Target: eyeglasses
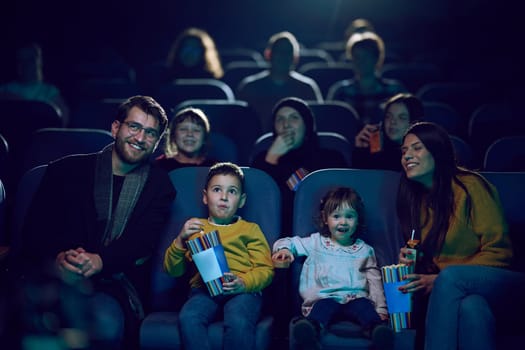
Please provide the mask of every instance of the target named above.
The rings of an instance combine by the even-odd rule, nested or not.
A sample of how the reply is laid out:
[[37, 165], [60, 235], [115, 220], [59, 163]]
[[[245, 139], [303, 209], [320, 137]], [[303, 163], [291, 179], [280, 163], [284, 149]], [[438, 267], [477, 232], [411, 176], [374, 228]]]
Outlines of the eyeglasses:
[[156, 129], [152, 128], [147, 128], [143, 127], [140, 123], [123, 121], [122, 123], [127, 125], [130, 134], [135, 135], [139, 133], [139, 132], [143, 130], [144, 132], [145, 137], [149, 140], [156, 140], [158, 139], [160, 135], [158, 131]]

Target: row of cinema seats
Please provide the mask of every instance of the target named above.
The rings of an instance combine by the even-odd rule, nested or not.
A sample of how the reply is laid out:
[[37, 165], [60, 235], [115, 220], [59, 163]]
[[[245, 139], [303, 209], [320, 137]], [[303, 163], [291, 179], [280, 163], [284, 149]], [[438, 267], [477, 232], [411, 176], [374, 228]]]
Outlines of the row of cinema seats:
[[[245, 63], [239, 62], [226, 71], [223, 80], [198, 78], [192, 79], [177, 79], [169, 83], [165, 83], [154, 89], [145, 89], [133, 81], [109, 79], [92, 79], [79, 81], [74, 89], [74, 98], [72, 97], [70, 103], [73, 111], [78, 110], [88, 101], [103, 99], [119, 99], [138, 94], [150, 95], [157, 99], [163, 106], [172, 107], [185, 100], [202, 98], [235, 100], [236, 89], [242, 78], [268, 68], [252, 63]], [[463, 120], [467, 120], [477, 106], [492, 101], [496, 98], [487, 87], [475, 82], [449, 81], [436, 80], [429, 77], [426, 83], [420, 83], [418, 89], [407, 89], [412, 93], [416, 95], [425, 102], [441, 102], [449, 105], [456, 110]], [[327, 91], [323, 95], [325, 100], [329, 101], [334, 100], [332, 91], [346, 80], [352, 78], [353, 74], [351, 66], [347, 64], [332, 64], [325, 67], [312, 67], [304, 73], [317, 81], [321, 81], [320, 87]], [[399, 74], [416, 75], [412, 70], [433, 71], [422, 63], [420, 68], [398, 67], [392, 67], [386, 72], [388, 78], [397, 78]], [[405, 72], [395, 74], [394, 71]]]
[[[79, 97], [71, 101], [73, 113], [72, 126], [75, 126], [75, 113], [82, 113], [83, 108], [91, 101], [105, 99], [122, 99], [135, 94], [145, 94], [153, 96], [164, 106], [168, 109], [173, 108], [178, 104], [189, 99], [218, 99], [235, 100], [236, 87], [242, 77], [255, 73], [265, 68], [256, 63], [234, 62], [238, 65], [233, 65], [222, 80], [214, 79], [178, 79], [172, 82], [164, 84], [153, 90], [142, 89], [136, 82], [123, 80], [107, 79], [92, 79], [80, 82], [76, 93]], [[498, 96], [486, 86], [476, 82], [453, 81], [438, 79], [439, 70], [431, 65], [419, 63], [406, 66], [400, 65], [393, 67], [385, 67], [386, 77], [403, 81], [401, 77], [406, 76], [405, 80], [422, 80], [426, 83], [419, 82], [417, 89], [408, 89], [423, 101], [430, 103], [444, 103], [455, 111], [456, 120], [453, 126], [461, 129], [453, 133], [462, 137], [466, 137], [469, 120], [475, 109], [483, 104], [498, 101]], [[321, 86], [326, 90], [341, 83], [345, 79], [349, 79], [353, 75], [351, 66], [347, 63], [336, 63], [325, 66], [312, 66], [303, 73], [322, 82]], [[324, 95], [326, 101], [332, 101], [333, 97], [328, 92]]]
[[[380, 266], [396, 263], [399, 248], [404, 243], [397, 224], [395, 202], [399, 173], [389, 171], [346, 169], [324, 169], [309, 174], [301, 184], [296, 193], [293, 222], [295, 234], [303, 236], [316, 230], [313, 219], [317, 211], [320, 198], [332, 186], [352, 186], [361, 194], [365, 203], [365, 219], [367, 223], [367, 230], [363, 238], [375, 248]], [[169, 176], [179, 192], [171, 208], [170, 222], [155, 255], [152, 279], [152, 312], [146, 316], [141, 328], [141, 346], [143, 350], [181, 349], [180, 337], [177, 326], [177, 313], [186, 298], [187, 281], [184, 277], [176, 279], [170, 277], [163, 271], [161, 262], [164, 251], [173, 239], [186, 219], [192, 216], [206, 216], [206, 209], [201, 202], [201, 193], [208, 167], [189, 167], [172, 171]], [[271, 246], [280, 234], [280, 195], [277, 185], [266, 173], [254, 168], [244, 168], [246, 176], [247, 203], [240, 213], [243, 218], [259, 223]], [[525, 204], [525, 172], [482, 172], [484, 176], [495, 185], [501, 198], [515, 248], [516, 265], [521, 271], [525, 271], [525, 239], [522, 234], [525, 227], [525, 215], [522, 209]], [[350, 322], [340, 322], [331, 326], [321, 340], [323, 349], [338, 349], [343, 348], [370, 349], [370, 341], [362, 337], [358, 326]], [[24, 242], [18, 235], [27, 208], [45, 170], [44, 165], [32, 169], [22, 178], [16, 197], [13, 215], [15, 234], [14, 247], [18, 247]], [[269, 349], [277, 322], [271, 305], [284, 295], [271, 293], [277, 290], [271, 286], [265, 296], [266, 309], [257, 327], [257, 349]], [[284, 303], [292, 306], [292, 314], [298, 314], [300, 298], [296, 292], [301, 263], [299, 259], [291, 265], [289, 282], [290, 299]], [[222, 349], [222, 323], [219, 319], [209, 327], [209, 335], [213, 349]], [[414, 332], [408, 330], [396, 334], [396, 349], [411, 349]], [[504, 331], [500, 338], [501, 344], [514, 344], [518, 341], [524, 342], [523, 335], [508, 334]]]
[[[450, 134], [461, 138], [471, 146], [474, 156], [476, 165], [481, 165], [485, 151], [490, 144], [498, 138], [505, 136], [525, 135], [525, 126], [522, 115], [517, 108], [507, 103], [481, 103], [469, 114], [462, 113], [450, 103], [440, 101], [438, 97], [427, 101], [423, 99], [425, 114], [425, 120], [434, 122], [444, 127]], [[242, 145], [241, 149], [245, 149], [244, 140], [249, 139], [252, 143], [260, 134], [260, 127], [252, 109], [246, 102], [237, 100], [229, 100], [224, 95], [221, 99], [218, 95], [212, 99], [201, 99], [181, 100], [174, 98], [163, 104], [170, 115], [184, 107], [192, 106], [203, 109], [212, 121], [212, 130], [222, 130], [227, 129], [222, 125], [227, 125], [229, 129], [239, 134], [234, 136]], [[309, 101], [317, 120], [318, 130], [340, 133], [352, 142], [355, 132], [359, 127], [359, 115], [353, 107], [341, 101], [325, 101], [321, 103]], [[89, 101], [85, 101], [71, 113], [71, 120], [70, 127], [81, 128], [94, 128], [107, 129], [111, 121], [112, 113], [124, 97], [119, 98]], [[250, 125], [249, 129], [229, 127], [231, 121]], [[224, 118], [229, 118], [228, 123], [224, 123]], [[246, 154], [241, 154], [241, 159], [245, 159]], [[216, 124], [215, 119], [223, 122]], [[190, 95], [194, 98], [202, 95]]]
[[[77, 128], [43, 128], [34, 132], [26, 139], [25, 152], [18, 157], [16, 167], [16, 173], [20, 175], [31, 168], [73, 153], [89, 153], [98, 151], [114, 140], [108, 130]], [[229, 161], [246, 166], [250, 164], [256, 155], [270, 148], [272, 133], [266, 133], [258, 137], [255, 141], [250, 141], [255, 135], [251, 135], [249, 139], [242, 141], [228, 130], [228, 123], [216, 123], [222, 127], [219, 131], [210, 133], [209, 152], [211, 158], [221, 161]], [[487, 147], [481, 169], [489, 171], [523, 171], [525, 156], [525, 136], [507, 136], [498, 139]], [[321, 147], [339, 152], [344, 158], [348, 167], [352, 168], [352, 157], [353, 143], [341, 134], [325, 131], [318, 131]], [[469, 144], [455, 135], [450, 135], [453, 143], [459, 163], [470, 168], [475, 168], [474, 153]], [[6, 142], [2, 142], [0, 146], [6, 146], [0, 150], [0, 163], [3, 168], [10, 167], [7, 156], [9, 151]], [[357, 124], [345, 123], [347, 132], [354, 133]], [[163, 142], [157, 149], [155, 155], [161, 154], [163, 149]], [[235, 123], [234, 119], [230, 121], [230, 125]], [[345, 132], [345, 128], [341, 127], [340, 131]], [[3, 169], [1, 175], [7, 170]]]
[[[480, 105], [468, 119], [449, 104], [434, 100], [424, 102], [425, 120], [435, 122], [443, 126], [450, 134], [463, 140], [471, 149], [472, 161], [465, 164], [481, 170], [486, 150], [499, 137], [525, 135], [525, 123], [515, 104], [503, 103]], [[252, 109], [245, 101], [231, 100], [231, 94], [218, 95], [211, 99], [187, 99], [198, 94], [190, 93], [181, 100], [168, 98], [164, 105], [170, 117], [182, 108], [191, 106], [203, 109], [210, 119], [212, 131], [227, 135], [237, 145], [240, 164], [246, 164], [250, 156], [250, 148], [261, 133], [260, 123]], [[53, 108], [43, 102], [0, 100], [0, 107], [14, 117], [8, 123], [0, 126], [0, 132], [7, 140], [14, 160], [21, 157], [27, 139], [18, 137], [18, 132], [22, 126], [29, 133], [40, 128], [55, 127], [64, 127], [62, 118]], [[360, 126], [359, 115], [351, 105], [340, 101], [308, 102], [317, 118], [318, 131], [339, 133], [351, 143]], [[115, 111], [126, 95], [119, 98], [84, 101], [71, 111], [68, 128], [83, 128], [109, 130]], [[198, 91], [188, 87], [192, 84], [184, 86], [184, 91]]]
[[[72, 64], [70, 68], [72, 78], [74, 82], [91, 81], [106, 79], [116, 81], [131, 82], [144, 89], [149, 90], [154, 89], [164, 82], [169, 74], [168, 68], [163, 60], [148, 62], [136, 67], [130, 65], [122, 60], [115, 61], [108, 58], [100, 58], [99, 62], [80, 61]], [[320, 78], [319, 86], [326, 85], [325, 75], [335, 77], [328, 82], [332, 83], [341, 79], [351, 78], [353, 75], [352, 62], [347, 59], [343, 53], [342, 57], [334, 57], [325, 50], [317, 48], [303, 48], [300, 53], [299, 60], [296, 65], [296, 70], [306, 75]], [[234, 89], [236, 88], [241, 79], [248, 75], [256, 73], [268, 67], [268, 63], [259, 51], [246, 48], [219, 49], [221, 61], [225, 74], [221, 79]], [[430, 63], [414, 62], [409, 60], [397, 58], [393, 59], [393, 55], [387, 52], [386, 63], [381, 72], [390, 78], [402, 80], [408, 87], [416, 89], [422, 82], [438, 80], [444, 76], [436, 63]], [[332, 74], [316, 73], [326, 67], [332, 67], [337, 65], [349, 67], [348, 70], [340, 71], [336, 77]], [[247, 69], [237, 69], [243, 66]]]
[[[426, 120], [435, 122], [445, 127], [452, 136], [462, 165], [478, 169], [502, 171], [523, 171], [523, 147], [519, 146], [525, 131], [521, 115], [513, 104], [486, 104], [477, 108], [468, 121], [468, 129], [465, 136], [465, 121], [454, 108], [447, 104], [435, 101], [424, 103]], [[167, 104], [169, 117], [182, 108], [191, 106], [203, 109], [209, 117], [213, 132], [221, 135], [212, 137], [212, 143], [216, 145], [224, 145], [217, 159], [234, 161], [242, 165], [248, 165], [251, 158], [252, 146], [261, 135], [259, 123], [250, 106], [245, 101], [231, 100], [231, 93], [229, 98], [200, 100], [186, 100], [177, 104]], [[26, 154], [34, 155], [31, 150], [25, 150], [28, 146], [27, 138], [18, 137], [22, 127], [29, 134], [38, 129], [51, 127], [64, 128], [64, 122], [57, 110], [45, 103], [36, 101], [0, 100], [0, 105], [6, 113], [13, 116], [8, 123], [0, 125], [0, 133], [6, 139], [0, 145], [0, 174], [7, 188], [11, 188], [16, 181], [9, 178], [18, 178], [29, 166], [16, 166], [15, 175], [5, 173], [14, 171], [10, 163], [23, 161]], [[351, 146], [341, 152], [347, 157], [351, 153], [354, 136], [359, 130], [359, 116], [353, 107], [341, 101], [326, 101], [322, 103], [316, 102], [309, 102], [317, 118], [318, 132], [335, 132], [345, 137]], [[108, 99], [87, 102], [71, 114], [69, 129], [83, 128], [109, 130], [115, 111], [123, 99]], [[516, 146], [504, 157], [500, 156], [501, 152], [497, 150], [511, 141], [499, 142], [497, 146], [491, 147], [490, 153], [497, 156], [486, 154], [492, 142], [506, 136], [515, 136], [512, 141]], [[70, 148], [70, 143], [64, 143], [62, 153], [80, 153], [94, 149], [99, 144], [94, 142], [92, 146], [77, 148]], [[6, 141], [9, 149], [9, 155], [5, 157]], [[37, 154], [43, 152], [37, 143]], [[511, 160], [506, 164], [501, 161], [506, 158]], [[46, 160], [53, 160], [53, 156], [48, 156]], [[30, 165], [39, 164], [38, 160]]]

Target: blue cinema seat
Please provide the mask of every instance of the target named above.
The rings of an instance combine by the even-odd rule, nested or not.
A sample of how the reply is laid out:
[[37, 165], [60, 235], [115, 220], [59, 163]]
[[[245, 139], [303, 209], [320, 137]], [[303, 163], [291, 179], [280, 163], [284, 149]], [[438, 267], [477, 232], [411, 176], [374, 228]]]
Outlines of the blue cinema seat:
[[485, 153], [483, 164], [483, 170], [487, 171], [508, 172], [516, 172], [525, 171], [525, 135], [506, 136], [496, 139], [493, 143], [489, 145]]
[[[207, 217], [207, 209], [202, 203], [202, 191], [208, 171], [208, 167], [190, 167], [173, 170], [170, 175], [172, 181], [177, 190], [177, 196], [172, 206], [170, 220], [165, 234], [160, 244], [153, 264], [154, 268], [152, 278], [152, 306], [153, 312], [146, 316], [141, 326], [140, 335], [141, 350], [172, 350], [181, 349], [182, 345], [178, 327], [178, 311], [187, 298], [187, 280], [183, 278], [175, 278], [171, 277], [163, 271], [162, 262], [165, 250], [178, 234], [183, 223], [190, 217]], [[243, 168], [245, 175], [247, 201], [244, 207], [238, 213], [247, 220], [258, 223], [271, 246], [280, 235], [280, 209], [281, 203], [279, 190], [273, 179], [263, 171], [253, 168]], [[256, 346], [258, 350], [268, 349], [272, 338], [272, 331], [273, 317], [266, 311], [257, 326], [256, 335]], [[219, 319], [208, 328], [208, 335], [213, 349], [222, 349], [223, 322]], [[265, 302], [271, 298], [268, 292], [265, 296]]]
[[[335, 132], [319, 131], [317, 133], [319, 140], [320, 147], [323, 149], [330, 150], [337, 152], [344, 158], [345, 162], [349, 168], [352, 164], [352, 155], [353, 143], [340, 134]], [[250, 153], [249, 163], [252, 164], [258, 155], [262, 152], [266, 152], [270, 147], [273, 141], [273, 132], [267, 132], [260, 136], [255, 142]]]
[[[311, 173], [302, 181], [295, 195], [293, 219], [293, 231], [295, 235], [306, 236], [318, 230], [313, 219], [318, 213], [320, 200], [329, 189], [339, 186], [347, 186], [356, 189], [364, 201], [366, 230], [362, 238], [374, 248], [379, 266], [394, 264], [398, 262], [399, 248], [405, 244], [399, 230], [396, 212], [396, 198], [400, 174], [396, 172], [387, 170], [337, 169], [323, 169]], [[363, 336], [361, 327], [351, 321], [342, 321], [331, 324], [321, 339], [322, 350], [333, 349], [371, 349], [372, 342]], [[299, 316], [302, 299], [298, 293], [299, 277], [304, 259], [296, 259], [291, 266], [291, 292], [295, 314]], [[396, 334], [396, 349], [411, 349], [413, 342], [413, 331], [403, 331]]]
[[7, 226], [5, 218], [6, 210], [6, 195], [4, 186], [2, 181], [0, 177], [0, 259], [2, 256], [2, 246], [4, 246], [6, 242], [7, 234], [6, 229], [7, 231]]
[[97, 152], [107, 145], [113, 142], [114, 138], [109, 130], [105, 130], [85, 128], [44, 128], [36, 131], [28, 136], [28, 143], [25, 154], [22, 159], [22, 173], [23, 173], [34, 167], [45, 164], [65, 156], [73, 154], [84, 154]]

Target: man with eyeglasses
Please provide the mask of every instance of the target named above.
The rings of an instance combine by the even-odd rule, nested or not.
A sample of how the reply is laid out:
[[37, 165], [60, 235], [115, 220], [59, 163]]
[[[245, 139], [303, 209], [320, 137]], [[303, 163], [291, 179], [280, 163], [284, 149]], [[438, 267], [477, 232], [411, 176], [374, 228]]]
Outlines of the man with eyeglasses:
[[[138, 327], [147, 307], [145, 298], [149, 288], [150, 259], [169, 215], [169, 209], [176, 193], [166, 171], [153, 165], [150, 161], [150, 156], [158, 145], [168, 121], [165, 111], [153, 98], [146, 96], [135, 96], [128, 99], [119, 106], [116, 117], [111, 126], [111, 133], [116, 140], [97, 153], [69, 156], [48, 164], [44, 177], [29, 209], [23, 232], [23, 245], [14, 258], [12, 268], [28, 276], [36, 270], [40, 275], [45, 264], [50, 262], [64, 282], [75, 285], [91, 285], [94, 291], [87, 301], [94, 318], [90, 326], [94, 331], [89, 334], [90, 349], [138, 349]], [[76, 310], [67, 310], [74, 314]]]

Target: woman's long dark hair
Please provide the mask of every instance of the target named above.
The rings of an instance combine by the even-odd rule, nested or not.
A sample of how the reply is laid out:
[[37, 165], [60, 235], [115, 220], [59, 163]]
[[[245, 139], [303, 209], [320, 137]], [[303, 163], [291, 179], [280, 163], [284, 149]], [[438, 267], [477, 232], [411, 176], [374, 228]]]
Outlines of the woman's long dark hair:
[[459, 180], [458, 175], [471, 174], [479, 177], [485, 185], [488, 192], [493, 194], [487, 181], [477, 173], [457, 166], [454, 149], [446, 130], [437, 124], [426, 122], [420, 122], [410, 126], [405, 135], [412, 134], [417, 136], [434, 158], [435, 165], [432, 188], [427, 189], [420, 183], [407, 178], [405, 173], [402, 174], [398, 190], [397, 203], [397, 210], [401, 228], [407, 239], [413, 229], [420, 236], [422, 228], [426, 226], [430, 219], [430, 210], [432, 210], [432, 223], [424, 242], [421, 242], [419, 249], [423, 252], [422, 264], [418, 264], [418, 269], [422, 272], [435, 272], [436, 268], [432, 262], [433, 257], [440, 254], [455, 209], [454, 194], [452, 188], [453, 182], [460, 186], [466, 194], [468, 221], [470, 220], [471, 204], [471, 197], [465, 185]]

